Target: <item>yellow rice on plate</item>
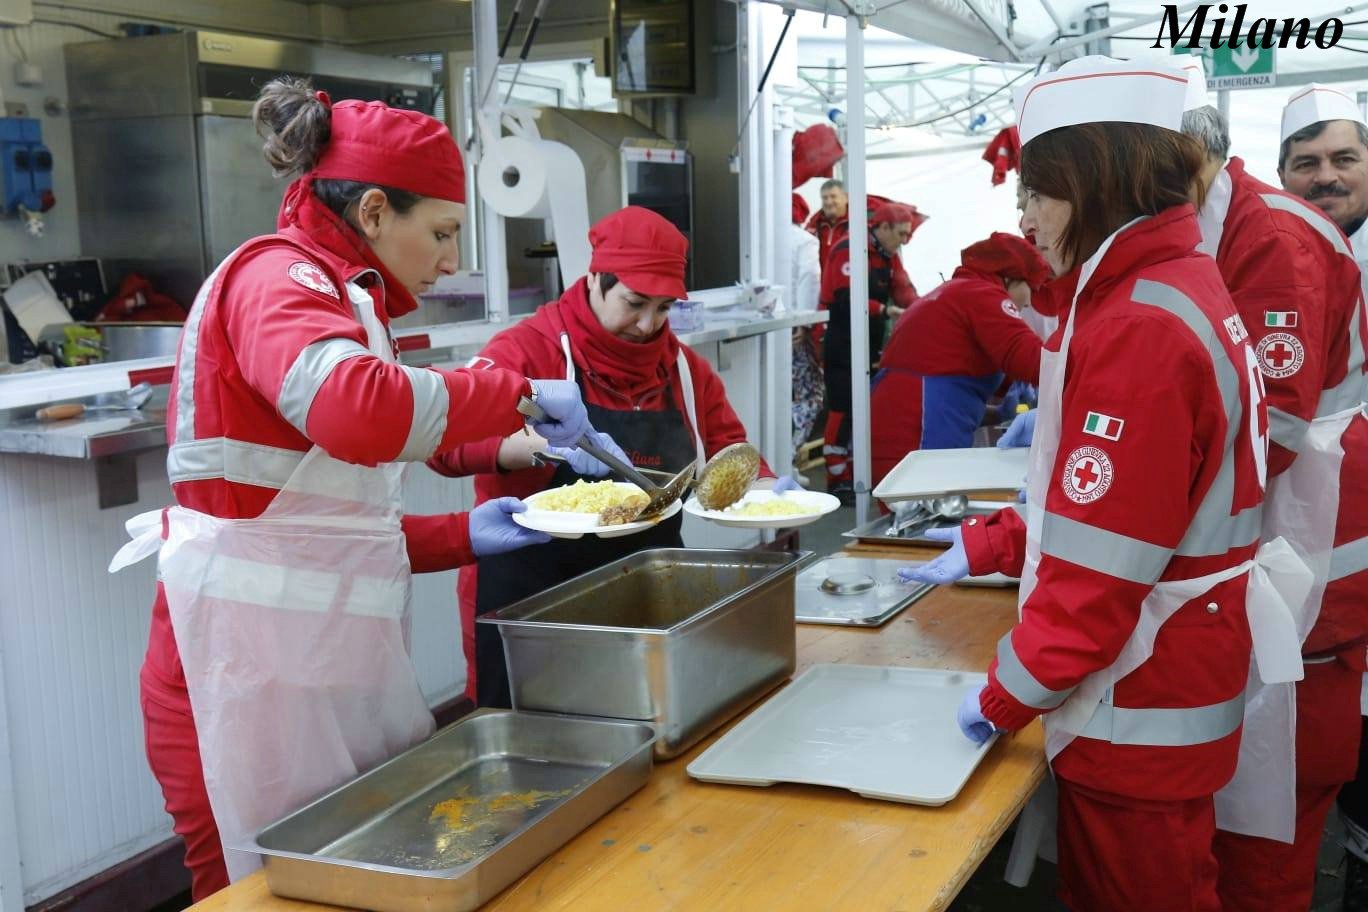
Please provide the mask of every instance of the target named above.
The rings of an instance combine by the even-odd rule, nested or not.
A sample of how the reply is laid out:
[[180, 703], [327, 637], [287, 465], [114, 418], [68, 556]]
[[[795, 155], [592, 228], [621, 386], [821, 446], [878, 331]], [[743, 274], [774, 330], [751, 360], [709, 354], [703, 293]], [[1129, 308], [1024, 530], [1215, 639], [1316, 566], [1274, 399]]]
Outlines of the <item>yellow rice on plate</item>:
[[586, 513], [600, 513], [606, 508], [618, 506], [633, 506], [639, 509], [645, 506], [649, 499], [645, 493], [635, 486], [622, 485], [611, 481], [587, 482], [581, 479], [570, 485], [545, 491], [529, 499], [535, 509], [559, 512]]

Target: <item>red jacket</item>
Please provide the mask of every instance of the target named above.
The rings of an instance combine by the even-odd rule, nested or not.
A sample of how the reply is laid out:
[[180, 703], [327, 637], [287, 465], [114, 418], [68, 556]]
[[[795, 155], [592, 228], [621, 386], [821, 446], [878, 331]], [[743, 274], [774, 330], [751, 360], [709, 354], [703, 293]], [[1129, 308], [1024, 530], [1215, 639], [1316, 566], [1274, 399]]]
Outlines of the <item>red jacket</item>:
[[[951, 279], [914, 301], [898, 320], [884, 350], [871, 400], [872, 444], [875, 483], [906, 454], [922, 446], [924, 433], [937, 447], [970, 446], [972, 442], [960, 440], [966, 428], [970, 437], [981, 421], [988, 396], [1000, 385], [1004, 372], [1010, 379], [1038, 383], [1042, 344], [1007, 296], [1001, 278], [962, 266], [956, 269]], [[930, 394], [936, 406], [924, 414], [923, 401]], [[943, 378], [944, 382], [924, 389], [926, 378]]]
[[842, 216], [834, 220], [827, 217], [822, 209], [818, 208], [811, 216], [803, 227], [807, 231], [817, 237], [819, 244], [819, 261], [824, 272], [828, 256], [833, 246], [848, 235], [849, 229], [848, 216]]
[[[508, 371], [417, 369], [389, 363], [365, 351], [366, 334], [352, 306], [371, 306], [383, 324], [415, 307], [412, 296], [392, 281], [387, 289], [378, 264], [362, 239], [311, 196], [280, 234], [251, 241], [226, 267], [220, 267], [199, 292], [200, 313], [187, 322], [168, 402], [168, 470], [177, 504], [221, 518], [259, 517], [306, 452], [316, 444], [337, 459], [364, 465], [397, 460], [422, 460], [467, 441], [509, 434], [523, 424], [515, 403], [529, 387], [523, 375]], [[472, 561], [466, 514], [403, 517], [411, 567], [418, 572], [450, 569]], [[143, 678], [170, 701], [183, 701], [185, 685], [164, 596], [158, 587]]]
[[[983, 712], [998, 727], [1015, 730], [1062, 702], [1084, 677], [1111, 665], [1135, 629], [1143, 601], [1157, 581], [1195, 578], [1235, 566], [1253, 556], [1259, 542], [1262, 495], [1247, 412], [1251, 378], [1246, 366], [1247, 344], [1225, 328], [1238, 317], [1213, 260], [1194, 251], [1200, 236], [1192, 207], [1180, 205], [1136, 225], [1118, 237], [1079, 300], [1063, 395], [1060, 446], [1048, 488], [1037, 586], [1023, 605], [1021, 621], [1001, 642], [982, 701]], [[1231, 778], [1236, 763], [1251, 647], [1245, 608], [1246, 573], [1189, 601], [1160, 629], [1152, 658], [1115, 685], [1114, 711], [1167, 728], [1176, 720], [1199, 719], [1200, 738], [1183, 733], [1183, 747], [1078, 737], [1054, 759], [1054, 769], [1063, 778], [1104, 791], [1156, 800], [1188, 799], [1211, 794]], [[972, 520], [961, 526], [972, 573], [1022, 571], [1026, 531], [1015, 511], [1003, 511], [984, 522]], [[1258, 427], [1267, 420], [1259, 404]]]
[[[1364, 358], [1361, 333], [1352, 333], [1353, 321], [1362, 320], [1360, 274], [1348, 242], [1336, 224], [1317, 207], [1263, 183], [1246, 173], [1242, 160], [1234, 157], [1226, 168], [1233, 189], [1216, 260], [1257, 353], [1267, 392], [1270, 427], [1269, 476], [1281, 473], [1295, 460], [1310, 422], [1320, 414], [1331, 415], [1361, 399]], [[1335, 546], [1351, 545], [1368, 535], [1368, 494], [1363, 480], [1368, 477], [1368, 423], [1360, 414], [1341, 440], [1345, 452], [1340, 474], [1340, 517]], [[1346, 581], [1327, 590], [1319, 618], [1303, 646], [1308, 654], [1342, 650], [1353, 643], [1361, 645], [1368, 630], [1362, 583], [1356, 589]], [[1341, 395], [1333, 392], [1347, 381], [1352, 388]], [[1361, 666], [1364, 650], [1357, 649], [1352, 659]]]
[[[677, 340], [667, 325], [660, 343], [661, 354], [654, 377], [631, 389], [601, 376], [602, 366], [594, 364], [584, 346], [570, 346], [586, 403], [621, 410], [660, 411], [674, 407], [687, 417], [676, 361], [682, 349], [692, 376], [700, 435], [708, 458], [727, 445], [746, 440], [746, 430], [728, 402], [723, 382], [705, 359]], [[487, 369], [504, 368], [521, 376], [565, 377], [567, 368], [561, 334], [573, 339], [586, 330], [605, 334], [589, 309], [586, 279], [581, 279], [557, 301], [544, 305], [532, 316], [494, 336], [472, 363]], [[498, 438], [462, 445], [429, 461], [430, 468], [449, 477], [473, 475], [477, 504], [501, 496], [525, 497], [546, 488], [555, 470], [552, 466], [504, 472], [497, 467]], [[473, 616], [476, 587], [476, 567], [463, 569], [457, 582], [463, 609]], [[761, 475], [772, 476], [772, 472], [762, 464]]]
[[[885, 304], [892, 304], [905, 310], [918, 298], [917, 292], [904, 268], [899, 254], [886, 252], [875, 238], [871, 230], [869, 237], [868, 258], [868, 313], [871, 319], [882, 318], [882, 309]], [[818, 310], [832, 310], [832, 315], [828, 323], [816, 325], [813, 330], [813, 338], [820, 342], [828, 330], [848, 340], [849, 336], [850, 256], [849, 237], [844, 237], [837, 241], [824, 261]]]

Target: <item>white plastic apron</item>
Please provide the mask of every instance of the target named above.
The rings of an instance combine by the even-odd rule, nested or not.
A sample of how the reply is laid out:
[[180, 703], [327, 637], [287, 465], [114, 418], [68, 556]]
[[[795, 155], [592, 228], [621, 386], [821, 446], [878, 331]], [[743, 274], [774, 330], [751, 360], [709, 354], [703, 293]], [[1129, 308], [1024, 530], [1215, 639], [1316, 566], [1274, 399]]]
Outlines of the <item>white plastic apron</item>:
[[[1250, 571], [1248, 615], [1261, 675], [1267, 680], [1290, 680], [1301, 677], [1300, 651], [1293, 639], [1292, 620], [1278, 586], [1286, 580], [1304, 580], [1305, 569], [1284, 541], [1264, 545], [1255, 560], [1202, 578], [1159, 582], [1142, 603], [1138, 625], [1112, 665], [1085, 678], [1062, 705], [1044, 716], [1047, 756], [1051, 761], [1085, 728], [1103, 702], [1110, 702], [1114, 685], [1150, 659], [1159, 630], [1183, 605], [1220, 583]], [[1038, 413], [1031, 449], [1027, 489], [1027, 547], [1019, 593], [1019, 607], [1024, 605], [1036, 586], [1046, 501], [1061, 438], [1062, 393], [1079, 297], [1117, 236], [1132, 225], [1133, 221], [1110, 236], [1083, 266], [1058, 351], [1042, 350]], [[1251, 414], [1250, 433], [1254, 435], [1256, 453], [1266, 444], [1258, 436], [1256, 418]], [[1250, 395], [1257, 395], [1261, 387], [1253, 375]], [[1294, 811], [1294, 805], [1278, 804], [1280, 813]], [[1246, 369], [1258, 373], [1251, 354]]]
[[[261, 866], [258, 856], [244, 850], [261, 828], [432, 734], [434, 726], [408, 654], [410, 571], [401, 525], [403, 464], [367, 468], [335, 460], [315, 445], [260, 517], [253, 519], [223, 519], [174, 505], [167, 510], [169, 537], [160, 542], [160, 510], [134, 518], [127, 526], [136, 537], [113, 558], [111, 573], [159, 549], [159, 568], [194, 715], [207, 792], [233, 882]], [[389, 337], [363, 290], [349, 285], [374, 355], [394, 361]]]

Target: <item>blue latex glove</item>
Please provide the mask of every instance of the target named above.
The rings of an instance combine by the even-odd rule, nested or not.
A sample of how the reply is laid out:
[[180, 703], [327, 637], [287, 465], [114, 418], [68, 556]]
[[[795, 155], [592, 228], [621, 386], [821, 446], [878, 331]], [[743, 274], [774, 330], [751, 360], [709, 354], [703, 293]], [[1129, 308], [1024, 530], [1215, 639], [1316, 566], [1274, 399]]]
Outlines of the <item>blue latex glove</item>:
[[957, 711], [956, 720], [962, 733], [977, 745], [982, 745], [991, 737], [995, 730], [993, 725], [986, 719], [981, 710], [981, 694], [987, 685], [983, 685], [966, 692]]
[[1007, 430], [997, 442], [997, 448], [1030, 447], [1033, 437], [1038, 410], [1034, 409], [1016, 416]]
[[[575, 473], [582, 476], [603, 477], [611, 473], [609, 468], [603, 463], [580, 448], [570, 448], [555, 446], [547, 446], [547, 453], [564, 458]], [[631, 465], [631, 460], [608, 434], [591, 430], [589, 437], [600, 447], [612, 453], [625, 463]]]
[[578, 384], [572, 381], [531, 379], [536, 402], [547, 413], [549, 421], [532, 423], [533, 428], [552, 445], [558, 447], [572, 447], [585, 435], [592, 430]]
[[952, 546], [948, 550], [931, 561], [919, 567], [903, 567], [898, 570], [898, 577], [903, 583], [918, 582], [942, 585], [951, 583], [969, 576], [969, 565], [962, 538], [962, 532], [959, 526], [949, 528], [930, 528], [925, 533], [925, 537], [935, 541], [951, 542]]
[[524, 512], [528, 508], [516, 497], [501, 497], [481, 504], [470, 512], [469, 529], [472, 550], [477, 557], [499, 554], [518, 549], [529, 545], [545, 543], [552, 539], [548, 534], [518, 526], [510, 514]]
[[786, 474], [777, 479], [772, 489], [776, 496], [787, 491], [800, 491], [804, 490], [800, 484], [794, 479], [792, 475]]

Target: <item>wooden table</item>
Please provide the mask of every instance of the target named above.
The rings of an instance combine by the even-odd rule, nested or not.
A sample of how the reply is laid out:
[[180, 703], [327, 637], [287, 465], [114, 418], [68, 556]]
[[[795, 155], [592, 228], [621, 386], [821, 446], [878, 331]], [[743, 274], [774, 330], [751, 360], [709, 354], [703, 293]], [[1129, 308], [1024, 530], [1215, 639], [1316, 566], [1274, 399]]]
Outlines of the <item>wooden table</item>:
[[[904, 912], [945, 909], [1020, 811], [1046, 772], [1042, 730], [1038, 721], [1016, 736], [1000, 738], [956, 800], [938, 809], [864, 799], [846, 791], [794, 785], [753, 788], [701, 783], [687, 777], [685, 766], [715, 739], [716, 734], [680, 758], [656, 765], [648, 784], [485, 906], [490, 910], [653, 912], [657, 910], [898, 910]], [[983, 671], [991, 660], [997, 641], [1016, 619], [1016, 589], [942, 588], [922, 599], [879, 630], [802, 625], [798, 629], [798, 670], [820, 663], [872, 664]], [[198, 912], [301, 912], [334, 908], [274, 898], [260, 871], [192, 908]], [[929, 557], [902, 547], [887, 554], [860, 547], [860, 556]]]

